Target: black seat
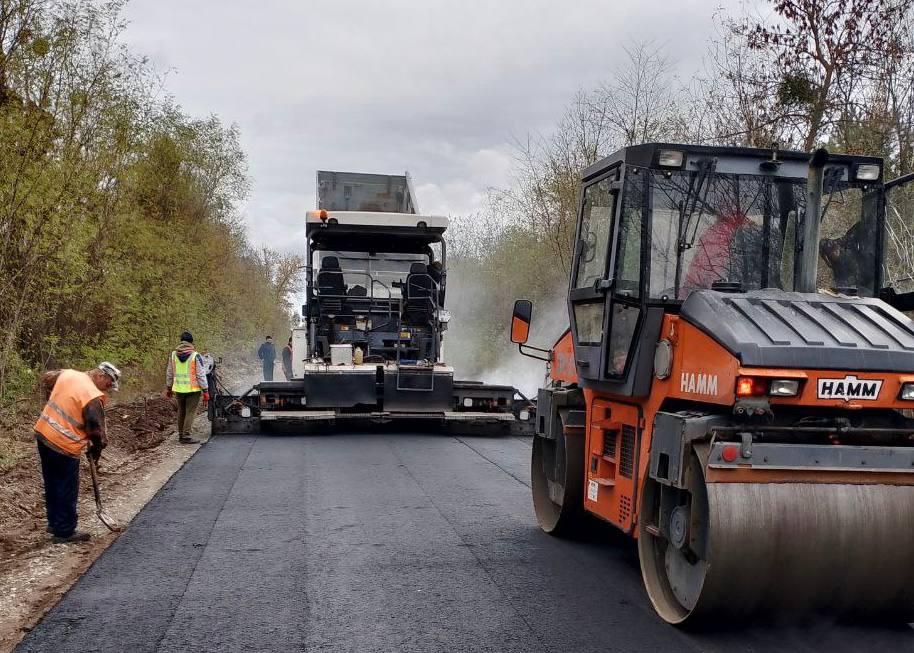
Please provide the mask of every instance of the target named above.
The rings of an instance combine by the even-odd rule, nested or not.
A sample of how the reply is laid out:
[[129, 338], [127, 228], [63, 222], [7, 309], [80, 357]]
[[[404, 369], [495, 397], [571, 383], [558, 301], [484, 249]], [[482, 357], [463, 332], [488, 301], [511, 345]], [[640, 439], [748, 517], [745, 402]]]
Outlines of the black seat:
[[338, 258], [334, 256], [328, 256], [323, 258], [317, 280], [318, 290], [318, 295], [330, 295], [341, 296], [346, 294], [346, 288], [342, 272], [339, 263]]
[[404, 285], [404, 316], [410, 324], [417, 325], [427, 324], [431, 319], [436, 306], [435, 301], [436, 291], [435, 284], [428, 272], [427, 266], [420, 262], [412, 263]]
[[405, 299], [412, 300], [431, 298], [433, 294], [435, 284], [428, 272], [427, 266], [420, 262], [416, 262], [411, 265], [409, 273], [406, 278], [405, 291]]
[[335, 316], [339, 316], [347, 312], [342, 299], [346, 294], [346, 287], [338, 259], [334, 256], [325, 256], [321, 262], [321, 268], [317, 276], [317, 289], [319, 309], [322, 319]]

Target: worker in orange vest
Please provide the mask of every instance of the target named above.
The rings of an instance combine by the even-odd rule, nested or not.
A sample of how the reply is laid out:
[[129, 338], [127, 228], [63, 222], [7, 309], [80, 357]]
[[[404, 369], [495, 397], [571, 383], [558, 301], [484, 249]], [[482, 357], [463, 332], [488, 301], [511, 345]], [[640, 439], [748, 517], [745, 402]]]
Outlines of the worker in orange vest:
[[193, 336], [188, 330], [181, 333], [181, 341], [177, 348], [171, 353], [166, 371], [166, 396], [176, 398], [178, 405], [178, 430], [179, 442], [185, 444], [196, 444], [200, 441], [193, 438], [191, 432], [198, 405], [202, 396], [204, 409], [209, 402], [208, 383], [204, 361], [193, 345]]
[[56, 543], [86, 541], [90, 537], [88, 533], [76, 530], [80, 455], [88, 449], [87, 454], [97, 462], [106, 443], [104, 404], [109, 390], [117, 390], [121, 373], [113, 364], [104, 361], [98, 367], [87, 372], [65, 369], [45, 373], [40, 381], [48, 401], [34, 427], [44, 483], [48, 530]]

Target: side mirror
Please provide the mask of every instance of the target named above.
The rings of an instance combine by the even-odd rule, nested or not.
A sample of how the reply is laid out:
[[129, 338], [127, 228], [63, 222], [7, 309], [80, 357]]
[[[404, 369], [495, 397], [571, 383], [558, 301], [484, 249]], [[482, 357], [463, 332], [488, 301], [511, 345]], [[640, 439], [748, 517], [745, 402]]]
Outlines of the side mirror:
[[532, 318], [532, 302], [529, 300], [516, 300], [513, 312], [511, 328], [511, 342], [515, 344], [522, 345], [528, 341], [530, 325]]

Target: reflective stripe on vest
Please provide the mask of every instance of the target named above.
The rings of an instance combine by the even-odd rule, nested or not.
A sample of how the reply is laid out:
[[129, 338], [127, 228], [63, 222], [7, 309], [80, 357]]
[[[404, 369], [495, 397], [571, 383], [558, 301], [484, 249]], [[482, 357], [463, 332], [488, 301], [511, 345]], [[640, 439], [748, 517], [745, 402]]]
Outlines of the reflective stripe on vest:
[[87, 374], [74, 370], [63, 370], [59, 375], [50, 396], [34, 429], [43, 436], [52, 447], [70, 456], [79, 457], [88, 443], [88, 437], [83, 420], [83, 411], [90, 402], [105, 395], [96, 386]]
[[197, 379], [197, 373], [196, 360], [198, 355], [195, 351], [183, 362], [180, 361], [175, 351], [172, 354], [174, 374], [174, 378], [171, 390], [176, 393], [189, 393], [202, 391]]

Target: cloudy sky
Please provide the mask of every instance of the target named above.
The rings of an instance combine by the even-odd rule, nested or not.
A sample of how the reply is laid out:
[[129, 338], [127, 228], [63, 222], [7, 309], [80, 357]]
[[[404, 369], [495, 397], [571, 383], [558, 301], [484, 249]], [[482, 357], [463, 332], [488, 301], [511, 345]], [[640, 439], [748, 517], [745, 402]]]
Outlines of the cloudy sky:
[[304, 211], [314, 208], [315, 170], [321, 169], [400, 173], [410, 171], [422, 212], [455, 215], [470, 214], [484, 205], [487, 188], [507, 185], [512, 163], [512, 140], [532, 132], [548, 133], [577, 89], [590, 88], [609, 76], [627, 42], [647, 40], [666, 46], [684, 75], [700, 66], [707, 39], [713, 32], [713, 15], [721, 6], [739, 10], [740, 0], [580, 0], [564, 3], [553, 0], [229, 0], [132, 0], [126, 13], [130, 23], [125, 37], [132, 49], [149, 57], [159, 71], [168, 71], [167, 89], [192, 116], [213, 113], [240, 126], [254, 186], [245, 213], [253, 243], [287, 250], [302, 227]]

